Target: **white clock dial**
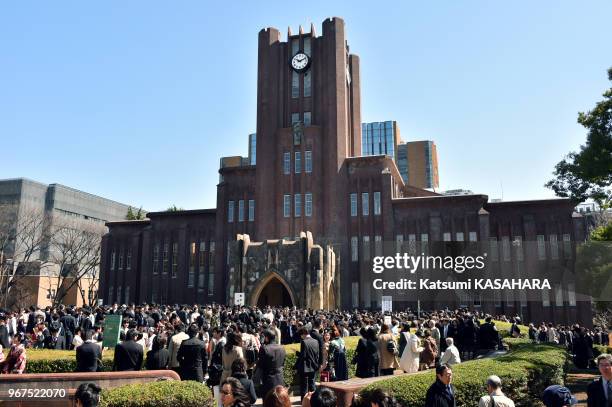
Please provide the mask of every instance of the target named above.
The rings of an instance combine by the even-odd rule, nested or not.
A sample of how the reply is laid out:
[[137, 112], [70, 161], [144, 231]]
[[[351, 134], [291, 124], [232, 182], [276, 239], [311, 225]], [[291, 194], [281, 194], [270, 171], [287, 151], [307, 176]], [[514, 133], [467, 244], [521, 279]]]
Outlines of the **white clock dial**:
[[299, 52], [295, 54], [291, 60], [291, 67], [297, 71], [301, 71], [305, 70], [308, 66], [310, 61], [308, 55], [302, 52]]

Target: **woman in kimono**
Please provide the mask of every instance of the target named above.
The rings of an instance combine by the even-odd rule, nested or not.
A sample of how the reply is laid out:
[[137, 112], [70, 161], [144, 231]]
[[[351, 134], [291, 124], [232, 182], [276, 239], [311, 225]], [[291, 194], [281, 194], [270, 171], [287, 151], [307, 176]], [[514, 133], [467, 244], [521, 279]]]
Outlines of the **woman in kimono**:
[[24, 345], [22, 343], [25, 337], [18, 333], [13, 336], [13, 342], [6, 360], [0, 363], [0, 372], [6, 374], [20, 374], [24, 373], [26, 366], [26, 353]]

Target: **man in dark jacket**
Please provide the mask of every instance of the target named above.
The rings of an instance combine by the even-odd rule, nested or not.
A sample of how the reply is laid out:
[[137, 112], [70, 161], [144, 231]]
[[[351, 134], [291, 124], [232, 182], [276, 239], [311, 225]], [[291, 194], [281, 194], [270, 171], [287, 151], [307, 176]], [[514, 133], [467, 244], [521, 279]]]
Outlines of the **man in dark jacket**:
[[320, 331], [321, 329], [321, 320], [317, 318], [313, 321], [313, 326], [311, 331], [310, 332], [310, 336], [314, 339], [319, 343], [319, 365], [320, 367], [323, 363], [323, 345], [324, 341]]
[[197, 337], [199, 330], [198, 326], [195, 324], [191, 324], [188, 329], [187, 332], [189, 339], [183, 340], [178, 350], [177, 357], [180, 368], [180, 375], [182, 380], [193, 380], [202, 383], [204, 380], [204, 375], [203, 366], [207, 358], [205, 343]]
[[499, 341], [499, 334], [495, 326], [492, 322], [492, 317], [488, 317], [484, 320], [487, 322], [480, 327], [479, 334], [479, 346], [482, 353], [486, 353], [489, 351], [497, 349]]
[[451, 385], [452, 379], [452, 371], [450, 366], [442, 364], [436, 367], [436, 382], [429, 387], [426, 396], [425, 407], [456, 407], [455, 392], [455, 388]]
[[261, 378], [262, 385], [260, 394], [264, 397], [272, 389], [277, 385], [284, 385], [283, 372], [283, 367], [285, 362], [286, 354], [284, 346], [276, 344], [276, 333], [270, 329], [263, 332], [264, 338], [264, 344], [261, 346], [256, 368], [259, 371], [253, 376]]
[[587, 389], [587, 407], [608, 407], [612, 405], [612, 355], [608, 354], [602, 354], [596, 358], [597, 363], [601, 376], [601, 377], [590, 383]]
[[90, 330], [85, 333], [85, 342], [76, 348], [76, 372], [94, 372], [98, 371], [98, 364], [102, 358], [100, 346], [92, 340], [93, 331]]
[[61, 335], [58, 326], [53, 325], [50, 330], [50, 335], [45, 337], [44, 343], [45, 341], [44, 347], [47, 349], [58, 350], [62, 350], [66, 349], [66, 344], [64, 336]]
[[67, 313], [63, 311], [60, 312], [60, 318], [59, 320], [62, 325], [64, 329], [64, 333], [66, 342], [66, 349], [71, 349], [73, 339], [75, 334], [76, 326], [76, 320], [72, 315], [72, 311], [69, 310]]
[[300, 349], [296, 364], [296, 368], [300, 381], [300, 394], [302, 399], [307, 392], [315, 391], [315, 384], [314, 380], [315, 374], [320, 368], [319, 362], [320, 358], [319, 353], [319, 345], [317, 341], [310, 336], [308, 331], [305, 327], [301, 327], [298, 332], [301, 338]]
[[126, 335], [126, 340], [116, 345], [115, 349], [113, 365], [113, 370], [118, 371], [136, 371], [141, 370], [143, 362], [143, 347], [135, 341], [138, 333], [135, 329], [129, 329]]
[[9, 349], [11, 344], [11, 341], [9, 337], [8, 328], [6, 324], [6, 318], [3, 314], [3, 316], [0, 316], [0, 345], [5, 349]]

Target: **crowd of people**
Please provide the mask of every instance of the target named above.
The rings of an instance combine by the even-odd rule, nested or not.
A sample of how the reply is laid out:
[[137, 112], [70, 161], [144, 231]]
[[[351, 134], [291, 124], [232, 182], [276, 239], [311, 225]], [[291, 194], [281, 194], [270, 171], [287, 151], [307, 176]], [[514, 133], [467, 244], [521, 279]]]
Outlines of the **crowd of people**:
[[[364, 378], [391, 375], [397, 370], [412, 373], [420, 370], [435, 369], [437, 379], [427, 395], [428, 405], [445, 406], [441, 399], [454, 399], [452, 387], [452, 366], [462, 361], [479, 357], [503, 348], [502, 337], [493, 320], [506, 320], [512, 323], [507, 335], [517, 337], [521, 335], [519, 317], [491, 316], [465, 310], [445, 310], [416, 314], [409, 311], [386, 313], [361, 310], [309, 310], [285, 307], [235, 307], [219, 305], [191, 306], [123, 305], [114, 304], [95, 308], [49, 307], [44, 310], [36, 308], [0, 314], [0, 368], [3, 373], [22, 373], [26, 370], [27, 348], [62, 349], [76, 349], [76, 372], [101, 371], [105, 319], [110, 315], [122, 315], [120, 341], [114, 348], [113, 370], [121, 371], [140, 370], [143, 366], [150, 370], [173, 369], [185, 380], [193, 380], [213, 386], [222, 401], [231, 396], [233, 403], [252, 405], [258, 397], [276, 394], [275, 400], [282, 398], [283, 374], [286, 358], [285, 344], [300, 343], [295, 368], [300, 385], [299, 394], [303, 398], [315, 391], [317, 381], [347, 380], [350, 364], [356, 365], [356, 376]], [[566, 346], [573, 355], [577, 366], [586, 367], [593, 358], [593, 344], [607, 344], [607, 330], [597, 328], [592, 330], [576, 325], [569, 327], [543, 323], [539, 326], [529, 325], [528, 337], [535, 342], [549, 342]], [[491, 376], [486, 384], [497, 406], [509, 405], [501, 401], [499, 377]], [[348, 361], [345, 341], [347, 336], [360, 336], [353, 356]], [[491, 401], [481, 400], [480, 405], [489, 406]], [[5, 359], [2, 347], [10, 349]]]

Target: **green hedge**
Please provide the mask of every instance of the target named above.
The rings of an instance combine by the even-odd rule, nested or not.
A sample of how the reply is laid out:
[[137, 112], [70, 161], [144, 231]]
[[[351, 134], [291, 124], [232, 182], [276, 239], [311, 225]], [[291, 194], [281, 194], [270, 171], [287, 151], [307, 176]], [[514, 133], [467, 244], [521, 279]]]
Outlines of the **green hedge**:
[[[523, 339], [511, 339], [513, 350], [508, 354], [495, 359], [486, 359], [464, 362], [453, 367], [453, 383], [456, 388], [457, 406], [474, 406], [480, 397], [485, 395], [485, 383], [488, 376], [494, 374], [499, 376], [502, 380], [504, 393], [509, 397], [514, 400], [517, 406], [530, 406], [537, 405], [536, 401], [548, 385], [563, 383], [564, 373], [568, 364], [568, 355], [564, 348], [554, 345], [525, 343]], [[434, 370], [404, 377], [392, 378], [375, 383], [362, 390], [361, 395], [365, 396], [375, 388], [381, 388], [393, 395], [406, 407], [424, 406], [427, 389], [435, 380]]]
[[205, 385], [192, 381], [175, 381], [169, 380], [139, 384], [133, 384], [102, 391], [100, 407], [190, 407], [194, 406], [203, 407], [212, 407], [214, 403], [210, 389]]

